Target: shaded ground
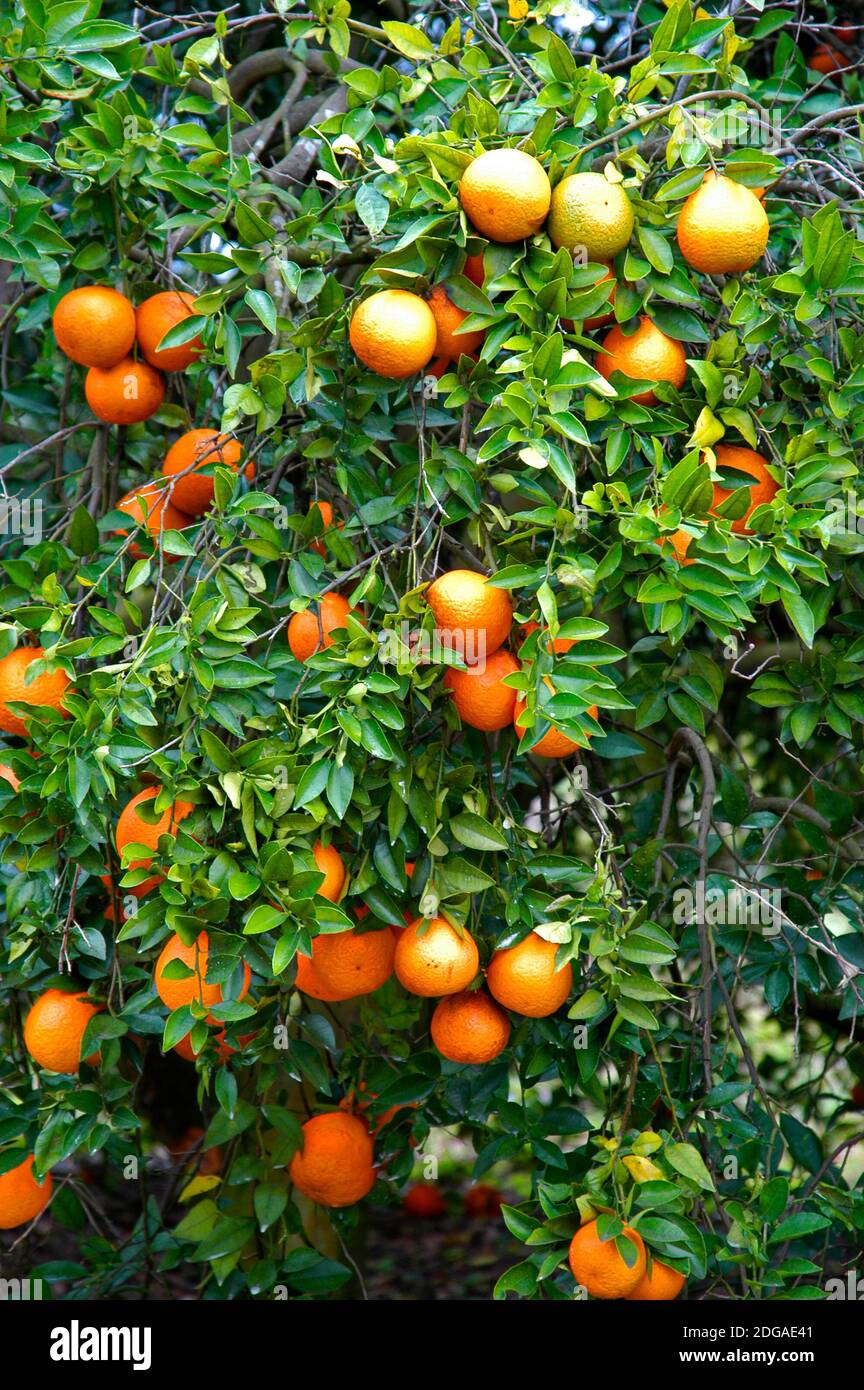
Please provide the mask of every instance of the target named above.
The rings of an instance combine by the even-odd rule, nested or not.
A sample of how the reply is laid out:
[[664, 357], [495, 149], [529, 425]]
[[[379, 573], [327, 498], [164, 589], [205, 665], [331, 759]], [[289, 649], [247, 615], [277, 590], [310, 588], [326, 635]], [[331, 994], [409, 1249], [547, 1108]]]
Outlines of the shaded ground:
[[454, 1301], [462, 1300], [489, 1301], [496, 1281], [505, 1270], [524, 1257], [524, 1248], [512, 1237], [499, 1216], [468, 1218], [459, 1210], [435, 1217], [413, 1217], [398, 1208], [375, 1208], [369, 1213], [363, 1262], [367, 1297], [371, 1300], [405, 1301], [418, 1300]]

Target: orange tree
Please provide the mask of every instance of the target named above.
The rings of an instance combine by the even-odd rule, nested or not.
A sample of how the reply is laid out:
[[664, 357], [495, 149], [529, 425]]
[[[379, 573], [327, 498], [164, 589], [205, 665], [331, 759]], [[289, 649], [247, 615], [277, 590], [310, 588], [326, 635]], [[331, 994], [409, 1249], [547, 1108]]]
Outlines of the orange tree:
[[[692, 4], [600, 6], [578, 21], [554, 4], [238, 6], [201, 22], [115, 3], [15, 0], [1, 15], [3, 624], [0, 634], [1, 817], [5, 911], [0, 972], [0, 1224], [15, 1233], [34, 1216], [75, 1233], [76, 1259], [34, 1267], [83, 1293], [150, 1292], [181, 1268], [212, 1297], [314, 1296], [347, 1287], [350, 1239], [370, 1202], [397, 1199], [432, 1128], [459, 1130], [473, 1143], [477, 1179], [504, 1160], [531, 1175], [522, 1202], [503, 1211], [525, 1257], [498, 1282], [500, 1297], [676, 1297], [822, 1297], [853, 1261], [864, 1217], [856, 1176], [861, 1166], [861, 781], [864, 633], [857, 454], [864, 424], [863, 264], [852, 226], [862, 187], [858, 28], [824, 7]], [[165, 1053], [197, 1089], [208, 1153], [178, 1204], [154, 1196], [151, 1150], [167, 1134]], [[136, 1212], [121, 1240], [100, 1220], [101, 1200], [137, 1174]]]

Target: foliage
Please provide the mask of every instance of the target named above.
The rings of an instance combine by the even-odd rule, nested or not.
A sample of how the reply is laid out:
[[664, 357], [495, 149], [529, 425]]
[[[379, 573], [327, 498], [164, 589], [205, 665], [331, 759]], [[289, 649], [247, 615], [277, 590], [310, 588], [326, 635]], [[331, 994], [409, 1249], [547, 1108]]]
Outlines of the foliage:
[[[635, 1223], [651, 1250], [716, 1296], [817, 1297], [851, 1258], [864, 1226], [852, 1085], [863, 1073], [860, 771], [864, 642], [858, 453], [864, 429], [864, 256], [853, 226], [862, 195], [860, 77], [812, 73], [806, 58], [837, 16], [800, 26], [796, 9], [643, 4], [632, 36], [608, 4], [582, 34], [565, 26], [562, 5], [353, 6], [239, 6], [196, 24], [115, 3], [18, 0], [0, 15], [3, 376], [0, 463], [10, 499], [42, 507], [39, 540], [4, 537], [2, 656], [29, 635], [74, 679], [69, 719], [45, 713], [3, 751], [22, 787], [0, 783], [6, 913], [2, 952], [0, 1142], [34, 1147], [40, 1170], [68, 1165], [52, 1211], [82, 1235], [73, 1286], [105, 1295], [184, 1265], [211, 1297], [326, 1296], [351, 1273], [337, 1245], [317, 1239], [286, 1178], [304, 1114], [366, 1088], [373, 1116], [403, 1105], [379, 1136], [379, 1197], [397, 1196], [431, 1127], [459, 1127], [474, 1143], [478, 1179], [503, 1159], [531, 1166], [531, 1199], [504, 1212], [526, 1255], [499, 1283], [498, 1296], [570, 1297], [565, 1243], [590, 1208]], [[483, 1068], [443, 1063], [428, 1039], [429, 1006], [391, 981], [372, 997], [331, 1009], [293, 989], [296, 958], [317, 933], [345, 930], [363, 903], [377, 926], [413, 910], [469, 926], [483, 959], [537, 928], [574, 964], [574, 999], [551, 1019], [516, 1019], [507, 1053]], [[616, 320], [645, 313], [688, 350], [687, 384], [642, 406], [601, 377], [583, 320], [606, 308], [608, 285], [545, 237], [489, 249], [460, 215], [457, 180], [475, 152], [517, 142], [540, 159], [551, 177], [591, 167], [626, 185], [638, 227], [617, 265]], [[194, 1008], [167, 1014], [152, 986], [152, 966], [170, 930], [191, 942], [204, 927], [228, 1000], [213, 1010], [235, 1052], [220, 1065], [211, 1041], [197, 1062], [208, 1141], [226, 1149], [225, 1175], [194, 1178], [180, 1224], [148, 1198], [126, 1246], [88, 1231], [72, 1158], [103, 1149], [115, 1171], [151, 1146], [144, 1057], [209, 1031]], [[577, 640], [564, 656], [531, 646], [518, 684], [533, 697], [555, 671], [546, 716], [580, 739], [586, 705], [597, 704], [599, 730], [576, 762], [539, 762], [513, 737], [462, 729], [417, 632], [432, 632], [422, 586], [453, 566], [483, 570], [511, 594], [518, 617]], [[147, 423], [115, 431], [90, 416], [81, 371], [58, 353], [49, 322], [63, 292], [94, 281], [123, 287], [135, 301], [175, 283], [196, 295], [195, 312], [167, 341], [202, 335], [206, 349]], [[398, 286], [422, 294], [442, 280], [485, 343], [435, 380], [384, 381], [361, 368], [348, 345], [347, 320], [364, 290]], [[203, 424], [236, 433], [258, 470], [254, 483], [217, 468], [215, 509], [134, 561], [113, 503], [156, 473], [176, 432]], [[673, 236], [682, 202], [712, 165], [765, 194], [772, 232], [766, 259], [746, 275], [709, 279], [688, 269]], [[33, 997], [67, 972], [106, 1004], [86, 1034], [102, 1061], [76, 1079], [39, 1074], [21, 1045], [20, 1022]], [[148, 875], [115, 860], [112, 831], [121, 807], [149, 780], [196, 805], [166, 852], [162, 885], [139, 901], [129, 890]], [[711, 445], [721, 439], [765, 453], [781, 490], [739, 535], [742, 491], [711, 517]], [[336, 588], [356, 607], [344, 637], [300, 667], [285, 642], [291, 615]], [[320, 898], [312, 845], [332, 837], [351, 872], [341, 905]], [[727, 909], [740, 889], [776, 906], [769, 920], [737, 922]], [[316, 549], [315, 497], [332, 499], [345, 524]], [[681, 566], [663, 539], [683, 525], [699, 543], [697, 563]], [[464, 255], [486, 250], [482, 290], [463, 274]], [[254, 971], [247, 1000], [230, 983], [241, 956]], [[361, 1209], [331, 1214], [340, 1239], [349, 1241]]]

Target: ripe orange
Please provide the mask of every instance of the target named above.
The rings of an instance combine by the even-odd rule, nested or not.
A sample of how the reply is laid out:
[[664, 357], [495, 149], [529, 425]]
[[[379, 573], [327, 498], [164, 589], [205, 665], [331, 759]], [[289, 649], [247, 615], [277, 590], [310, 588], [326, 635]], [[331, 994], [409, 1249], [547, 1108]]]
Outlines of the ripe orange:
[[311, 958], [299, 952], [295, 957], [296, 966], [295, 987], [303, 993], [322, 1002], [340, 1002], [352, 996], [326, 985], [318, 973], [316, 964], [317, 944], [322, 938], [317, 936], [312, 943], [312, 954]]
[[443, 285], [437, 285], [431, 291], [428, 302], [436, 323], [437, 333], [434, 351], [435, 357], [456, 360], [464, 353], [474, 353], [480, 348], [485, 336], [483, 330], [464, 333], [459, 331], [461, 325], [468, 316], [467, 312], [461, 309], [452, 301]]
[[[194, 1051], [191, 1041], [191, 1034], [188, 1034], [173, 1046], [173, 1051], [187, 1061], [194, 1064], [199, 1054]], [[226, 1061], [228, 1057], [234, 1054], [235, 1050], [224, 1041], [225, 1031], [223, 1027], [218, 1032], [215, 1039], [218, 1058], [220, 1062]]]
[[463, 1208], [465, 1215], [471, 1218], [498, 1217], [503, 1203], [503, 1196], [497, 1188], [489, 1185], [477, 1184], [466, 1191], [463, 1201]]
[[[551, 648], [555, 655], [566, 654], [574, 645], [576, 639], [558, 637], [551, 643]], [[548, 629], [543, 629], [540, 636], [537, 640], [537, 648], [549, 651], [550, 647]], [[536, 631], [540, 631], [540, 624], [535, 621], [530, 621], [523, 626], [523, 641]]]
[[447, 1209], [445, 1199], [438, 1185], [434, 1183], [417, 1182], [411, 1185], [406, 1191], [402, 1200], [402, 1206], [404, 1211], [413, 1216], [428, 1218], [444, 1215]]
[[462, 207], [473, 226], [484, 235], [497, 242], [510, 243], [536, 235], [550, 210], [551, 188], [548, 176], [540, 162], [522, 150], [511, 148], [502, 148], [488, 151], [475, 158], [466, 168], [460, 181], [459, 194]]
[[496, 950], [487, 968], [487, 982], [489, 990], [500, 1004], [518, 1014], [529, 1017], [545, 1017], [555, 1012], [567, 998], [572, 986], [572, 969], [569, 961], [561, 968], [555, 968], [556, 944], [545, 940], [532, 931], [526, 938], [512, 947]]
[[691, 535], [682, 529], [678, 529], [670, 536], [661, 536], [656, 539], [656, 543], [661, 550], [665, 549], [666, 545], [670, 545], [680, 565], [692, 565], [696, 560], [687, 557], [687, 552], [693, 539]]
[[467, 257], [462, 268], [462, 274], [475, 284], [478, 288], [483, 288], [485, 277], [485, 271], [484, 258], [483, 253]]
[[135, 313], [131, 302], [123, 295], [108, 286], [92, 285], [72, 290], [62, 297], [55, 307], [52, 320], [55, 337], [62, 352], [73, 361], [84, 366], [104, 369], [112, 367], [129, 354], [135, 339]]
[[808, 869], [805, 874], [805, 879], [808, 881], [819, 881], [824, 879], [824, 874], [820, 871], [816, 869]]
[[341, 1110], [314, 1116], [303, 1125], [303, 1149], [293, 1156], [288, 1174], [295, 1187], [307, 1197], [323, 1206], [339, 1208], [356, 1203], [368, 1194], [375, 1182], [372, 1141], [367, 1123], [359, 1117]]
[[[398, 979], [409, 992], [422, 997], [437, 997], [458, 993], [466, 988], [475, 978], [479, 964], [479, 954], [474, 940], [465, 930], [461, 937], [445, 918], [439, 917], [428, 920], [420, 917], [405, 929], [396, 946], [394, 964]], [[425, 926], [426, 930], [420, 936], [420, 929]]]
[[193, 315], [194, 296], [184, 292], [172, 290], [157, 293], [145, 300], [136, 310], [136, 332], [139, 345], [145, 359], [152, 366], [164, 371], [179, 371], [184, 369], [200, 355], [204, 346], [199, 335], [178, 346], [160, 350], [158, 345], [170, 329]]
[[393, 972], [395, 943], [392, 932], [386, 927], [361, 933], [352, 930], [315, 937], [313, 960], [317, 977], [328, 990], [335, 991], [345, 997], [357, 997], [374, 992], [388, 980]]
[[650, 1271], [647, 1270], [633, 1290], [624, 1297], [631, 1301], [671, 1301], [677, 1298], [685, 1283], [685, 1276], [661, 1262], [655, 1257]]
[[[610, 309], [599, 314], [586, 318], [582, 323], [583, 330], [589, 330], [600, 327], [607, 323], [614, 317], [611, 307], [614, 303], [617, 289], [617, 284], [611, 262], [604, 261], [600, 263], [606, 267], [606, 273], [590, 287], [595, 288], [606, 283], [611, 280], [612, 284], [609, 300]], [[567, 331], [574, 332], [575, 325], [573, 320], [562, 319], [562, 324]]]
[[90, 368], [85, 379], [85, 396], [94, 414], [106, 423], [127, 426], [146, 420], [156, 412], [162, 404], [165, 393], [164, 378], [150, 365], [127, 356], [108, 369]]
[[[154, 972], [154, 980], [159, 997], [169, 1010], [173, 1011], [183, 1006], [196, 1002], [208, 1008], [223, 1001], [222, 983], [208, 983], [206, 979], [209, 950], [209, 943], [206, 931], [202, 930], [199, 934], [196, 942], [187, 947], [176, 933], [169, 937], [158, 958]], [[179, 961], [195, 973], [180, 979], [165, 978], [164, 970], [173, 961]], [[251, 976], [249, 966], [243, 962], [243, 982], [237, 998], [241, 1001], [248, 992]]]
[[62, 668], [36, 676], [27, 684], [27, 671], [31, 664], [46, 657], [43, 647], [29, 647], [19, 646], [0, 660], [0, 729], [11, 734], [26, 737], [26, 715], [23, 719], [8, 709], [7, 702], [18, 702], [37, 708], [52, 708], [67, 718], [67, 712], [61, 704], [70, 684], [69, 678]]
[[[745, 515], [731, 523], [731, 531], [737, 534], [752, 534], [746, 522], [758, 506], [770, 503], [779, 490], [779, 485], [768, 472], [768, 460], [756, 452], [746, 447], [717, 444], [713, 447], [717, 469], [730, 468], [753, 477], [756, 481], [755, 485], [749, 488], [750, 501]], [[712, 514], [730, 495], [732, 490], [714, 483]]]
[[433, 356], [437, 334], [435, 319], [429, 305], [419, 296], [405, 290], [389, 289], [375, 293], [360, 303], [352, 316], [349, 331], [349, 340], [356, 355], [363, 364], [380, 376], [393, 379], [403, 379], [421, 370]]
[[205, 1131], [199, 1126], [190, 1126], [178, 1141], [168, 1146], [170, 1154], [184, 1166], [194, 1170], [198, 1176], [212, 1176], [222, 1172], [223, 1161], [222, 1149], [217, 1146], [201, 1151], [201, 1144]]
[[[244, 450], [239, 441], [210, 429], [195, 429], [183, 434], [168, 451], [161, 470], [163, 476], [176, 479], [170, 496], [175, 507], [191, 516], [199, 516], [210, 508], [214, 495], [214, 477], [198, 471], [218, 464], [229, 467], [236, 473]], [[255, 466], [250, 462], [244, 470], [244, 476], [251, 481], [255, 475]]]
[[[577, 751], [581, 745], [577, 743], [552, 724], [545, 734], [528, 751], [537, 756], [549, 758], [557, 758], [566, 757]], [[527, 731], [520, 721], [522, 715], [526, 708], [526, 701], [518, 696], [514, 708], [513, 721], [515, 731], [519, 741]], [[596, 720], [599, 712], [597, 705], [591, 705], [586, 713]], [[547, 687], [555, 693], [550, 676], [545, 676], [544, 681]], [[546, 718], [542, 709], [535, 712]]]
[[294, 613], [288, 624], [287, 639], [292, 653], [298, 661], [304, 662], [321, 649], [333, 644], [332, 631], [345, 627], [350, 608], [348, 601], [340, 593], [330, 592], [324, 595], [318, 604], [312, 604], [301, 612]]
[[[134, 488], [115, 504], [115, 508], [134, 519], [138, 524], [144, 526], [158, 548], [165, 531], [183, 529], [192, 523], [192, 518], [168, 499], [168, 488], [159, 486], [156, 482], [149, 482]], [[128, 554], [134, 561], [143, 558], [144, 553], [135, 540], [128, 546]], [[129, 536], [128, 530], [118, 528], [113, 534], [122, 537]], [[177, 556], [166, 553], [165, 558], [172, 563], [177, 560]]]
[[460, 671], [449, 668], [445, 675], [444, 684], [453, 694], [454, 702], [463, 723], [480, 730], [491, 731], [503, 729], [512, 721], [517, 692], [503, 683], [503, 678], [520, 670], [519, 664], [509, 651], [499, 648], [482, 664]]
[[808, 62], [808, 68], [824, 75], [830, 75], [850, 65], [850, 61], [838, 50], [828, 45], [820, 44], [814, 50]]
[[320, 840], [315, 843], [312, 852], [316, 866], [321, 873], [325, 875], [323, 883], [316, 890], [318, 894], [333, 902], [337, 902], [341, 896], [346, 877], [346, 869], [342, 859], [332, 844], [324, 846]]
[[[146, 822], [138, 813], [138, 807], [144, 803], [155, 800], [161, 790], [161, 786], [151, 786], [138, 793], [127, 802], [119, 816], [115, 833], [115, 843], [118, 855], [122, 857], [122, 851], [128, 844], [139, 844], [157, 851], [159, 838], [167, 834], [175, 835], [178, 824], [194, 809], [193, 804], [179, 799], [161, 813], [155, 822]], [[164, 875], [157, 874], [132, 890], [138, 898], [158, 884]], [[125, 868], [148, 868], [152, 863], [152, 857], [134, 861]]]
[[[35, 1002], [29, 1012], [24, 1027], [24, 1042], [30, 1054], [40, 1066], [55, 1073], [70, 1074], [77, 1072], [81, 1058], [81, 1041], [91, 1018], [100, 1010], [97, 1005], [88, 1000], [85, 992], [67, 993], [57, 989], [47, 989]], [[86, 1059], [90, 1065], [95, 1065], [99, 1058], [98, 1051]]]
[[554, 247], [583, 250], [588, 261], [608, 262], [627, 245], [634, 227], [633, 207], [627, 194], [620, 184], [612, 183], [601, 173], [584, 172], [565, 177], [557, 185], [552, 194], [547, 230]]
[[[328, 500], [323, 500], [310, 502], [309, 513], [317, 508], [320, 514], [323, 527], [325, 533], [334, 527], [339, 530], [343, 529], [343, 522], [335, 516], [333, 506]], [[310, 548], [326, 559], [327, 549], [323, 536], [312, 541]]]
[[[358, 1098], [354, 1091], [349, 1092], [339, 1103], [339, 1109], [363, 1115], [369, 1108], [370, 1103], [378, 1099], [377, 1093], [369, 1092], [368, 1098], [364, 1099], [367, 1094], [365, 1082], [361, 1081], [359, 1085], [359, 1091], [363, 1094]], [[394, 1117], [402, 1108], [418, 1109], [418, 1102], [412, 1102], [401, 1104], [396, 1104], [387, 1108], [370, 1126], [372, 1135], [376, 1136], [384, 1126], [391, 1122]], [[417, 1141], [412, 1140], [412, 1147]]]
[[[609, 381], [613, 372], [620, 371], [625, 377], [657, 383], [670, 381], [678, 390], [684, 383], [687, 371], [685, 350], [680, 343], [668, 337], [647, 317], [641, 316], [637, 330], [627, 337], [617, 325], [605, 337], [602, 344], [605, 351], [597, 356], [595, 368]], [[636, 403], [651, 404], [657, 399], [653, 390], [647, 390], [628, 398]]]
[[459, 653], [467, 665], [474, 665], [488, 658], [501, 647], [509, 635], [512, 625], [512, 603], [506, 591], [491, 586], [486, 576], [470, 570], [458, 569], [444, 573], [430, 585], [426, 592], [426, 599], [435, 619], [437, 636], [442, 645]]
[[431, 1022], [431, 1034], [434, 1045], [445, 1058], [457, 1063], [477, 1065], [491, 1061], [501, 1053], [507, 1045], [511, 1031], [509, 1018], [483, 991], [466, 991], [441, 999], [434, 1011]]
[[50, 1199], [52, 1188], [52, 1180], [50, 1172], [46, 1174], [42, 1182], [38, 1183], [32, 1173], [34, 1159], [32, 1154], [26, 1156], [19, 1165], [0, 1175], [0, 1230], [9, 1230], [28, 1223], [42, 1212]]
[[724, 176], [718, 176], [709, 170], [700, 186], [684, 202], [677, 224], [677, 239], [682, 254], [689, 265], [701, 273], [716, 274], [743, 272], [752, 267], [764, 254], [769, 234], [769, 222], [764, 207], [751, 189]]
[[20, 786], [20, 781], [11, 768], [4, 764], [0, 764], [0, 777], [8, 782], [11, 786], [14, 792], [17, 792]]
[[631, 1267], [618, 1252], [614, 1239], [601, 1241], [597, 1229], [597, 1221], [593, 1220], [579, 1228], [573, 1237], [569, 1250], [569, 1264], [577, 1284], [585, 1288], [590, 1295], [604, 1300], [626, 1298], [639, 1284], [646, 1270], [646, 1252], [641, 1236], [632, 1227], [624, 1225], [623, 1235], [636, 1247], [638, 1253], [634, 1263]]

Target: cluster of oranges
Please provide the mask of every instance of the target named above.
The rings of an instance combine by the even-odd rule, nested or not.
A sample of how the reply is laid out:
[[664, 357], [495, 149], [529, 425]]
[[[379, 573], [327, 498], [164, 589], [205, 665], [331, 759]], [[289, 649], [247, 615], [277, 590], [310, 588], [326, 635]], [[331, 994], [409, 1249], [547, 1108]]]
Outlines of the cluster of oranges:
[[574, 1279], [591, 1296], [602, 1300], [669, 1301], [676, 1299], [685, 1282], [684, 1275], [653, 1257], [649, 1270], [647, 1253], [641, 1235], [632, 1227], [625, 1225], [619, 1237], [627, 1242], [627, 1258], [618, 1251], [615, 1238], [601, 1239], [596, 1219], [580, 1226], [570, 1242], [568, 1259]]
[[[565, 176], [553, 190], [541, 162], [521, 149], [503, 148], [484, 152], [469, 163], [460, 182], [459, 197], [471, 231], [502, 245], [532, 237], [544, 227], [554, 247], [570, 250], [603, 270], [596, 284], [607, 284], [608, 304], [614, 303], [616, 283], [612, 260], [628, 245], [635, 221], [631, 200], [622, 185], [597, 172], [583, 172]], [[483, 331], [461, 329], [467, 315], [452, 302], [445, 285], [435, 285], [427, 298], [402, 290], [381, 290], [364, 299], [355, 310], [349, 326], [349, 339], [358, 359], [379, 376], [400, 380], [426, 368], [434, 357], [436, 371], [463, 353], [475, 353], [483, 343]], [[738, 273], [749, 269], [764, 255], [770, 226], [760, 198], [748, 188], [711, 170], [682, 206], [677, 225], [677, 241], [686, 262], [704, 274]], [[680, 389], [688, 372], [684, 349], [644, 315], [632, 333], [615, 326], [602, 343], [596, 366], [608, 380], [616, 372], [631, 380], [650, 384], [633, 395], [634, 402], [649, 404], [655, 402], [654, 384], [668, 382]], [[467, 257], [462, 272], [481, 286], [484, 282], [483, 256]], [[608, 312], [586, 319], [584, 328], [598, 327], [612, 316]]]
[[[126, 426], [144, 421], [157, 411], [165, 398], [165, 372], [182, 372], [200, 356], [204, 346], [198, 335], [181, 344], [167, 347], [159, 346], [168, 333], [193, 315], [194, 296], [178, 290], [162, 291], [147, 298], [136, 310], [126, 296], [107, 286], [91, 285], [71, 290], [60, 299], [52, 315], [56, 342], [69, 359], [88, 368], [84, 392], [94, 414], [106, 423]], [[194, 429], [183, 434], [167, 452], [160, 472], [169, 483], [149, 482], [130, 491], [117, 504], [117, 509], [142, 524], [156, 541], [167, 530], [182, 530], [211, 506], [214, 493], [212, 466], [218, 463], [237, 472], [243, 451], [237, 440], [210, 429]], [[132, 558], [142, 558], [139, 546], [130, 545]], [[247, 478], [255, 477], [251, 462], [244, 471]], [[137, 342], [138, 357], [131, 356]]]

